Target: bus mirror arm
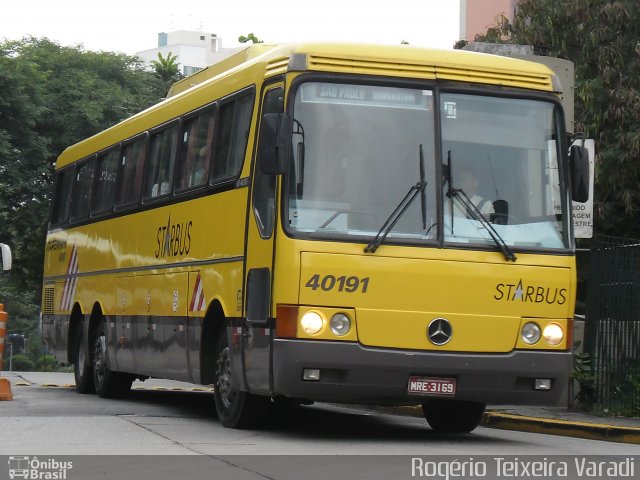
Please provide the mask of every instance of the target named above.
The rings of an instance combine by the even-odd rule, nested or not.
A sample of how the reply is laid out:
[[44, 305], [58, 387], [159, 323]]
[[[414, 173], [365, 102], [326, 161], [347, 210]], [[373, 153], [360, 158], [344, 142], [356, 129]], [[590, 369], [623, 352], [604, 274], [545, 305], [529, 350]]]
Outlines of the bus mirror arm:
[[572, 199], [577, 202], [583, 203], [589, 200], [589, 151], [582, 145], [575, 144], [570, 147], [569, 154], [569, 167], [571, 179], [571, 185]]
[[288, 158], [291, 135], [291, 123], [290, 119], [287, 115], [280, 113], [269, 113], [262, 116], [262, 119], [258, 152], [259, 154], [259, 164], [263, 173], [270, 175], [280, 175], [284, 173]]

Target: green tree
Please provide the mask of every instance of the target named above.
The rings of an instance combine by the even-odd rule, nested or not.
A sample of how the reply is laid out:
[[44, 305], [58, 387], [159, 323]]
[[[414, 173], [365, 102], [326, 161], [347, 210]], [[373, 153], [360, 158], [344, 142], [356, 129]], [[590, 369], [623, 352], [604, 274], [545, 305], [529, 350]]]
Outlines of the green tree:
[[628, 236], [640, 236], [640, 224], [637, 220], [640, 209], [640, 107], [640, 2], [632, 0], [519, 0], [512, 25], [503, 17], [482, 36], [478, 36], [475, 40], [532, 45], [537, 54], [565, 58], [575, 63], [575, 111], [576, 131], [582, 131], [595, 140], [598, 157], [596, 175], [596, 226], [599, 232]]
[[151, 62], [156, 76], [162, 81], [165, 87], [165, 91], [168, 91], [172, 84], [183, 78], [183, 76], [180, 71], [177, 61], [177, 56], [172, 54], [172, 52], [168, 52], [166, 57], [162, 57], [162, 53], [158, 52], [158, 59]]
[[494, 25], [490, 26], [484, 34], [476, 35], [474, 41], [494, 43], [512, 43], [513, 39], [512, 33], [512, 27], [508, 18], [503, 14], [501, 14], [496, 17]]
[[8, 273], [0, 274], [0, 299], [9, 313], [9, 331], [31, 335], [37, 329], [42, 277], [44, 242], [47, 224], [54, 162], [58, 155], [67, 147], [157, 102], [165, 87], [152, 73], [145, 71], [140, 59], [122, 54], [85, 51], [80, 47], [64, 47], [47, 39], [28, 38], [0, 43], [0, 172], [0, 241], [11, 246], [14, 258], [13, 269]]
[[241, 43], [245, 43], [250, 42], [254, 44], [259, 43], [263, 43], [263, 40], [261, 40], [252, 33], [250, 33], [246, 36], [242, 35], [239, 36], [238, 41]]

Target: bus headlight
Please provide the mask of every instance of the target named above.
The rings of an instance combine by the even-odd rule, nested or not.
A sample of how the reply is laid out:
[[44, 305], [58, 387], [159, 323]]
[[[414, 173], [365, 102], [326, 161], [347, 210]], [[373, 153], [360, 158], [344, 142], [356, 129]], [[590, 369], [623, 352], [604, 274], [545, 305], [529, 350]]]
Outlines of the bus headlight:
[[527, 344], [532, 345], [539, 341], [541, 334], [540, 328], [537, 324], [532, 322], [528, 322], [522, 327], [521, 336], [522, 340]]
[[556, 346], [560, 344], [564, 338], [564, 332], [562, 328], [559, 324], [555, 323], [550, 323], [546, 325], [543, 331], [543, 335], [544, 339], [548, 345], [552, 346]]
[[351, 322], [348, 316], [343, 313], [338, 313], [333, 315], [330, 321], [330, 326], [331, 330], [335, 335], [339, 336], [343, 336], [347, 334], [350, 330], [351, 326]]
[[309, 335], [313, 335], [318, 333], [322, 328], [324, 323], [324, 319], [318, 312], [314, 311], [309, 311], [304, 314], [300, 320], [300, 324], [304, 332]]

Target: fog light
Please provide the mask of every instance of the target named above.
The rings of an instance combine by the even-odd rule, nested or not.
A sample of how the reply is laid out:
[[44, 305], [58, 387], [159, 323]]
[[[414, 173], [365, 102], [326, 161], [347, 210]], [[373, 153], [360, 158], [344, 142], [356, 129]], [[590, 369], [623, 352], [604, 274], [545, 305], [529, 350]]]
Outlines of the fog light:
[[532, 345], [539, 341], [541, 333], [539, 326], [533, 322], [529, 322], [524, 325], [522, 329], [521, 336], [523, 341], [528, 344]]
[[331, 318], [330, 322], [330, 326], [333, 333], [338, 336], [343, 336], [347, 334], [350, 330], [351, 324], [350, 320], [348, 316], [342, 313], [337, 313]]
[[304, 332], [309, 335], [313, 335], [318, 333], [322, 329], [324, 322], [323, 317], [317, 312], [313, 311], [309, 311], [304, 314], [300, 320], [300, 324]]
[[555, 323], [550, 323], [546, 325], [543, 331], [543, 336], [547, 344], [551, 346], [557, 346], [563, 341], [564, 337], [564, 333], [562, 328], [559, 324]]
[[320, 379], [320, 369], [303, 369], [303, 381], [319, 381]]
[[551, 379], [535, 379], [534, 385], [534, 389], [537, 390], [551, 390]]

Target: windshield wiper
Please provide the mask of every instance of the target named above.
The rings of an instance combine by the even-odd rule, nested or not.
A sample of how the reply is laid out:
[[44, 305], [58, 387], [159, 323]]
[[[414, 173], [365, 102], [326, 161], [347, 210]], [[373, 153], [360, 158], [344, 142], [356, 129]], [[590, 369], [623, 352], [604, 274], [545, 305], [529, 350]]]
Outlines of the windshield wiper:
[[452, 160], [452, 154], [450, 149], [447, 153], [447, 164], [442, 166], [445, 167], [444, 181], [448, 183], [448, 189], [446, 193], [446, 197], [450, 198], [451, 227], [453, 235], [453, 221], [454, 213], [453, 202], [457, 198], [464, 206], [468, 216], [474, 220], [481, 223], [487, 230], [492, 239], [503, 254], [506, 260], [515, 262], [517, 258], [508, 245], [492, 225], [484, 216], [475, 204], [469, 198], [463, 189], [455, 188], [453, 185]]
[[452, 198], [452, 202], [457, 198], [465, 208], [468, 217], [482, 224], [487, 230], [487, 231], [504, 256], [506, 260], [515, 262], [517, 258], [508, 245], [492, 225], [484, 216], [475, 204], [469, 198], [463, 189], [455, 188], [451, 188], [447, 195]]
[[364, 253], [375, 253], [378, 248], [384, 241], [387, 236], [420, 192], [422, 195], [422, 210], [423, 230], [426, 229], [426, 181], [423, 150], [422, 143], [419, 146], [419, 159], [420, 181], [411, 187], [405, 196], [386, 220], [374, 238], [364, 249]]

